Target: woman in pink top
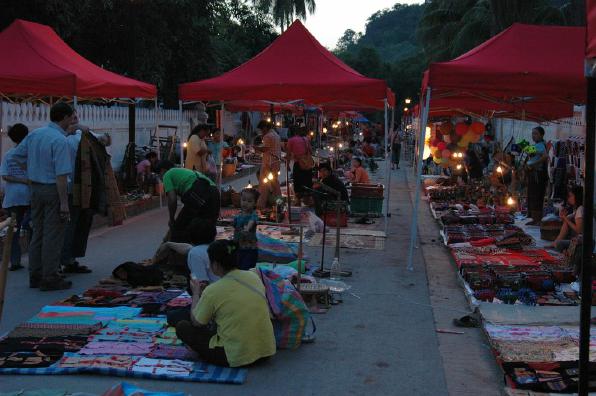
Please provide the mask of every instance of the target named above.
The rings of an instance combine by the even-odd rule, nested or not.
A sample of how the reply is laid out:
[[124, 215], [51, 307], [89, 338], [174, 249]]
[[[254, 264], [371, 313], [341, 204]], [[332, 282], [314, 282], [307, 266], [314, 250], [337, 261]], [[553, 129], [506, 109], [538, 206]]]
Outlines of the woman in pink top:
[[368, 174], [366, 170], [362, 166], [362, 162], [360, 158], [352, 158], [352, 170], [348, 173], [348, 177], [352, 183], [366, 184], [370, 184], [370, 179]]
[[306, 129], [299, 127], [293, 127], [294, 136], [290, 138], [287, 144], [286, 151], [289, 156], [289, 159], [294, 161], [292, 176], [294, 188], [297, 204], [300, 205], [300, 202], [310, 195], [305, 188], [313, 189], [313, 181], [312, 183], [314, 162], [312, 158], [310, 142], [306, 135]]

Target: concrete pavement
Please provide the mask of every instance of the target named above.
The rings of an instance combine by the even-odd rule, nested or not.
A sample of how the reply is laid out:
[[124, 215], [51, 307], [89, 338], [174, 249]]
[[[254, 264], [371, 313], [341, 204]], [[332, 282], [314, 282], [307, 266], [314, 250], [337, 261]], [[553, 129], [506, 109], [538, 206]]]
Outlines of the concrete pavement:
[[[458, 310], [452, 318], [467, 310], [463, 294], [450, 284], [454, 281], [453, 271], [443, 256], [436, 258], [449, 282], [447, 286], [457, 298], [447, 304], [434, 298], [438, 295], [428, 287], [424, 248], [416, 251], [413, 273], [405, 269], [412, 209], [406, 173], [412, 169], [393, 171], [391, 210], [393, 215], [390, 219], [385, 251], [371, 250], [341, 250], [341, 266], [353, 269], [353, 276], [345, 281], [353, 286], [342, 304], [333, 307], [328, 314], [314, 316], [318, 327], [316, 343], [302, 346], [298, 351], [281, 351], [268, 363], [250, 369], [247, 382], [240, 386], [125, 379], [152, 390], [180, 391], [197, 395], [345, 395], [434, 395], [460, 394], [453, 382], [469, 384], [464, 388], [477, 395], [490, 387], [498, 390], [498, 381], [486, 376], [479, 383], [475, 372], [454, 372], [449, 368], [457, 365], [461, 356], [473, 357], [476, 352], [485, 353], [478, 358], [485, 359], [489, 354], [478, 335], [463, 338], [453, 346], [435, 332], [435, 322], [443, 326], [439, 303]], [[5, 313], [0, 326], [1, 334], [34, 315], [42, 306], [77, 292], [81, 292], [109, 274], [116, 265], [129, 260], [139, 260], [151, 257], [166, 230], [167, 212], [162, 208], [129, 220], [121, 227], [99, 229], [93, 233], [89, 243], [88, 256], [83, 262], [94, 270], [93, 274], [73, 276], [74, 290], [62, 292], [44, 293], [27, 288], [27, 275], [23, 270], [9, 274]], [[101, 393], [122, 378], [83, 375], [79, 376], [0, 376], [0, 391], [47, 388]], [[318, 263], [320, 248], [306, 247], [306, 253]], [[421, 220], [422, 242], [426, 241], [426, 227]], [[247, 181], [242, 179], [235, 182], [235, 188], [245, 185]], [[326, 265], [330, 265], [332, 249], [328, 249]], [[378, 229], [383, 229], [383, 219], [377, 219]], [[421, 204], [421, 215], [428, 215], [428, 211]]]

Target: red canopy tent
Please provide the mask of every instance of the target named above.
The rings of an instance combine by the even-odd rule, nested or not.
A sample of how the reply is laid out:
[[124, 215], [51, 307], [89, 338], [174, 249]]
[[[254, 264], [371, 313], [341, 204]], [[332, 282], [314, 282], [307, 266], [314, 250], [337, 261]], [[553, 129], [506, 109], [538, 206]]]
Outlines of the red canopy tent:
[[[521, 117], [527, 114], [525, 109], [539, 110], [546, 119], [556, 118], [554, 114], [564, 112], [565, 108], [558, 105], [569, 105], [586, 102], [586, 86], [584, 77], [585, 27], [542, 26], [515, 24], [509, 28], [454, 60], [431, 64], [424, 76], [422, 88], [423, 104], [421, 113], [419, 142], [423, 142], [426, 124], [433, 105], [440, 106], [441, 100], [448, 109], [456, 108], [458, 100], [477, 110], [489, 111], [502, 109], [509, 112], [508, 106], [514, 106], [513, 116], [517, 114], [516, 107], [522, 110]], [[413, 269], [412, 262], [417, 229], [417, 215], [412, 221], [408, 261], [408, 269]], [[417, 183], [414, 214], [418, 211], [421, 177], [417, 177]], [[419, 144], [418, 175], [422, 172], [423, 144]], [[469, 97], [476, 98], [471, 103]]]
[[489, 98], [508, 103], [519, 98], [525, 98], [529, 102], [534, 96], [572, 103], [584, 103], [586, 90], [583, 76], [584, 40], [585, 28], [579, 27], [542, 26], [515, 24], [503, 32], [468, 52], [451, 61], [431, 64], [423, 79], [423, 91], [431, 87], [434, 95], [451, 96], [464, 92], [482, 98]]
[[587, 18], [587, 33], [586, 58], [596, 58], [596, 0], [586, 0], [587, 10], [586, 14]]
[[116, 98], [120, 97], [133, 98], [156, 98], [156, 89], [155, 85], [145, 83], [110, 72], [88, 61], [73, 50], [48, 26], [22, 20], [16, 20], [0, 34], [0, 51], [3, 55], [0, 59], [0, 92], [9, 95], [27, 95], [83, 97], [90, 98]]
[[300, 21], [296, 21], [268, 47], [255, 57], [236, 68], [220, 76], [202, 81], [183, 84], [179, 86], [179, 95], [182, 100], [215, 100], [219, 101], [238, 100], [267, 100], [282, 102], [301, 99], [308, 103], [317, 104], [339, 100], [345, 100], [382, 109], [384, 100], [388, 98], [386, 81], [365, 77], [345, 64], [323, 47], [310, 33]]

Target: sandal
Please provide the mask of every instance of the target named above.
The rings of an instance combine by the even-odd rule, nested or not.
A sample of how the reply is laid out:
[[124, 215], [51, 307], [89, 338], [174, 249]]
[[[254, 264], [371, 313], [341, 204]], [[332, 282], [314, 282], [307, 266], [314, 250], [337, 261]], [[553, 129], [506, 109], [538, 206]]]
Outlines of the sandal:
[[480, 327], [480, 323], [478, 319], [475, 317], [471, 315], [467, 315], [457, 319], [453, 319], [453, 324], [458, 327], [465, 327], [469, 328]]

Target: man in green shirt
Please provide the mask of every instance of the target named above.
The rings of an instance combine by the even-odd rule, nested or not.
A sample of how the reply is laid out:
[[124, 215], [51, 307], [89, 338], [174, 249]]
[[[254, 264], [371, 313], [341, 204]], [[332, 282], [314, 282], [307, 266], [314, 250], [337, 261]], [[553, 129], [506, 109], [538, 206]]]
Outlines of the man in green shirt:
[[[215, 223], [219, 217], [220, 203], [219, 191], [214, 183], [206, 176], [199, 172], [183, 168], [176, 168], [172, 162], [163, 160], [158, 165], [167, 198], [169, 213], [170, 242], [191, 243], [189, 227], [194, 218], [198, 218]], [[178, 196], [184, 205], [177, 217]]]

